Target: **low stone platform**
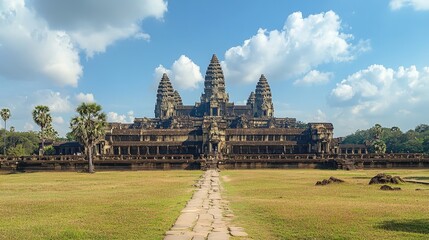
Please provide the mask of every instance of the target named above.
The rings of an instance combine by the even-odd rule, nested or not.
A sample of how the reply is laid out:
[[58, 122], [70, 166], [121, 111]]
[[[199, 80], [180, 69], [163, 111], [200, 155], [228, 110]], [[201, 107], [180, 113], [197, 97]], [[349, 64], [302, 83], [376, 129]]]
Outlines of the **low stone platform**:
[[231, 220], [234, 216], [228, 207], [228, 202], [221, 199], [221, 190], [219, 177], [219, 173], [215, 170], [207, 170], [196, 185], [198, 189], [182, 211], [175, 223], [170, 230], [166, 232], [164, 240], [201, 240], [205, 239], [212, 240], [221, 240], [228, 239], [232, 236], [237, 237], [247, 237], [247, 233], [245, 233], [243, 228], [237, 227], [231, 225]]

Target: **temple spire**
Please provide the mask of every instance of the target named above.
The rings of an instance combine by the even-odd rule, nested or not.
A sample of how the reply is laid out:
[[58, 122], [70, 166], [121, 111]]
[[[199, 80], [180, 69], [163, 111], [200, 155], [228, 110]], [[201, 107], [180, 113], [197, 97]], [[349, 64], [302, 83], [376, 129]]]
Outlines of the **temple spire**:
[[273, 105], [272, 100], [271, 90], [267, 80], [263, 73], [261, 76], [257, 84], [255, 94], [255, 104], [256, 106], [254, 115], [257, 117], [273, 117], [274, 113], [274, 109]]
[[203, 109], [204, 115], [218, 116], [224, 114], [226, 110], [226, 105], [229, 101], [229, 97], [225, 89], [225, 84], [224, 75], [221, 66], [217, 57], [214, 53], [206, 72], [204, 84], [204, 92], [201, 97], [201, 101]]
[[164, 73], [159, 84], [157, 94], [157, 101], [155, 107], [155, 117], [163, 118], [165, 117], [169, 117], [174, 115], [175, 97], [174, 90], [170, 81], [167, 74], [165, 73]]
[[176, 89], [174, 92], [175, 105], [178, 106], [182, 106], [183, 104], [182, 99], [178, 91]]
[[219, 61], [216, 55], [217, 54], [213, 54], [211, 59], [211, 63], [219, 63]]

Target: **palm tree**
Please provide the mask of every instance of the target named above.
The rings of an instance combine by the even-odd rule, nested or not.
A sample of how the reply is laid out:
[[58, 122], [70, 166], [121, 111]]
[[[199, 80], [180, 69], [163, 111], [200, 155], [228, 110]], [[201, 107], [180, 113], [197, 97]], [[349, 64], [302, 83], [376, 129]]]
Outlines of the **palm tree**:
[[54, 138], [57, 134], [57, 132], [53, 129], [52, 124], [52, 118], [50, 114], [50, 111], [48, 106], [38, 105], [40, 106], [36, 106], [32, 113], [33, 119], [34, 120], [36, 124], [40, 126], [41, 130], [39, 134], [39, 137], [41, 141], [41, 149], [39, 149], [39, 154], [43, 155], [45, 140]]
[[6, 129], [7, 125], [6, 124], [7, 120], [10, 118], [11, 114], [9, 109], [5, 108], [3, 109], [1, 109], [0, 113], [2, 120], [3, 118], [4, 124], [4, 145], [3, 154], [6, 155]]
[[79, 116], [73, 117], [70, 124], [72, 136], [73, 134], [79, 142], [84, 145], [85, 149], [88, 159], [88, 172], [93, 174], [94, 170], [92, 151], [93, 147], [101, 140], [105, 133], [106, 121], [106, 114], [102, 112], [102, 107], [95, 103], [83, 103], [78, 106], [76, 110]]
[[374, 139], [372, 143], [373, 146], [376, 154], [384, 154], [386, 151], [386, 146], [385, 142], [381, 139], [381, 137], [383, 133], [383, 129], [381, 125], [379, 124], [375, 124], [374, 129]]

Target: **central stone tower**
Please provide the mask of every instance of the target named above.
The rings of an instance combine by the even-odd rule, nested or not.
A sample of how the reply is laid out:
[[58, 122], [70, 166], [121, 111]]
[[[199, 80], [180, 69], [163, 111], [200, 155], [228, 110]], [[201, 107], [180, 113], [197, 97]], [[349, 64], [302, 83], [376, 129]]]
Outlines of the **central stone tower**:
[[201, 102], [202, 112], [204, 116], [222, 116], [226, 114], [226, 106], [229, 101], [229, 97], [225, 89], [225, 82], [223, 72], [217, 56], [214, 53], [206, 72], [204, 86], [204, 92], [201, 97]]

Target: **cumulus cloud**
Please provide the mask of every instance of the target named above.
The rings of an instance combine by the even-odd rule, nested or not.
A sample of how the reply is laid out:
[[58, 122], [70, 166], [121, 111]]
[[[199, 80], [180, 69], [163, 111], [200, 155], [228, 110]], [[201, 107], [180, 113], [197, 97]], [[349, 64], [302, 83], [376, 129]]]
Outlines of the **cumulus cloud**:
[[154, 76], [157, 81], [159, 81], [161, 79], [163, 74], [166, 73], [169, 77], [170, 81], [173, 76], [172, 71], [166, 68], [162, 65], [160, 65], [156, 68], [155, 68], [154, 72]]
[[63, 96], [60, 92], [56, 92], [51, 90], [40, 90], [38, 91], [37, 91], [32, 95], [27, 98], [27, 100], [32, 109], [36, 106], [39, 105], [44, 105], [49, 107], [51, 112], [54, 113], [64, 113], [71, 112], [74, 108], [71, 102], [70, 101], [70, 97], [68, 96]]
[[75, 96], [75, 100], [80, 103], [84, 102], [87, 103], [91, 103], [95, 102], [95, 99], [92, 93], [89, 93], [85, 94], [81, 92], [82, 93], [80, 93], [76, 95]]
[[321, 109], [317, 109], [316, 114], [312, 117], [311, 121], [314, 122], [325, 122], [327, 121], [327, 117], [326, 113], [324, 113]]
[[390, 8], [393, 10], [398, 10], [404, 7], [411, 7], [416, 10], [421, 10], [421, 11], [425, 10], [429, 10], [429, 1], [425, 0], [391, 0], [389, 4]]
[[134, 0], [124, 1], [108, 0], [104, 1], [90, 0], [80, 0], [70, 1], [66, 0], [50, 1], [34, 0], [30, 1], [18, 0], [0, 0], [0, 78], [15, 80], [43, 80], [47, 79], [59, 85], [76, 86], [83, 72], [78, 53], [83, 50], [89, 58], [96, 53], [104, 52], [108, 46], [121, 39], [132, 38], [150, 40], [149, 34], [143, 32], [140, 27], [142, 20], [151, 17], [160, 19], [167, 10], [167, 3], [162, 0]]
[[360, 41], [356, 46], [352, 45], [353, 35], [341, 32], [341, 21], [339, 16], [333, 11], [327, 12], [309, 16], [304, 18], [301, 12], [295, 12], [288, 17], [284, 25], [283, 29], [269, 31], [265, 29], [259, 29], [257, 34], [248, 39], [240, 46], [233, 47], [226, 51], [225, 55], [225, 59], [222, 63], [226, 76], [234, 81], [249, 82], [256, 82], [261, 73], [269, 73], [274, 79], [287, 79], [299, 76], [309, 71], [316, 66], [326, 63], [348, 61], [353, 59], [358, 52], [368, 50], [369, 41]]
[[427, 93], [429, 90], [429, 67], [425, 67], [419, 70], [415, 66], [407, 67], [402, 66], [395, 70], [381, 65], [372, 65], [366, 69], [356, 72], [340, 82], [332, 89], [329, 101], [330, 105], [335, 107], [338, 111], [336, 118], [339, 119], [340, 128], [348, 129], [352, 126], [356, 128], [360, 126], [369, 127], [370, 119], [374, 119], [374, 122], [378, 122], [381, 118], [385, 122], [393, 121], [392, 124], [396, 124], [404, 122], [410, 122], [409, 113], [413, 113], [416, 121], [419, 119], [427, 119], [426, 112], [429, 97]]
[[84, 49], [87, 55], [91, 56], [95, 53], [100, 52], [104, 52], [107, 46], [118, 40], [134, 36], [138, 38], [148, 39], [149, 35], [141, 31], [139, 24], [145, 18], [152, 17], [160, 19], [167, 10], [167, 3], [162, 0], [130, 0], [126, 1], [106, 0], [101, 2], [97, 0], [76, 0], [72, 1], [64, 0], [49, 2], [42, 0], [33, 0], [32, 5], [39, 15], [43, 17], [52, 29], [67, 31], [75, 42], [76, 41], [80, 48]]
[[317, 71], [318, 70], [312, 70], [309, 72], [303, 77], [299, 79], [294, 82], [295, 85], [308, 85], [306, 86], [315, 85], [319, 85], [328, 83], [333, 76], [333, 73], [327, 72], [326, 73]]
[[82, 68], [80, 64], [77, 50], [73, 45], [69, 35], [62, 31], [51, 31], [46, 27], [46, 23], [26, 7], [24, 1], [18, 1], [0, 0], [0, 7], [0, 44], [0, 78], [24, 80], [48, 79], [60, 85], [66, 85], [77, 86], [78, 79], [82, 74]]
[[129, 123], [134, 121], [134, 113], [133, 111], [129, 111], [126, 115], [124, 114], [119, 114], [115, 112], [108, 112], [107, 115], [107, 121], [112, 122]]
[[63, 117], [59, 116], [56, 116], [52, 117], [52, 122], [55, 124], [62, 124], [66, 122], [64, 120]]
[[134, 111], [131, 111], [127, 112], [128, 121], [131, 122], [133, 122], [135, 118], [134, 115]]
[[200, 67], [194, 63], [191, 59], [184, 55], [180, 55], [179, 59], [175, 60], [171, 68], [171, 69], [166, 68], [162, 65], [160, 65], [155, 69], [154, 74], [157, 81], [160, 79], [163, 73], [167, 73], [175, 88], [176, 86], [180, 89], [196, 89], [199, 83], [203, 81], [203, 77], [200, 71]]

